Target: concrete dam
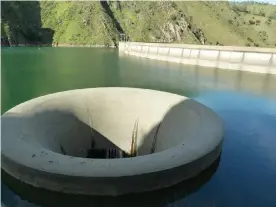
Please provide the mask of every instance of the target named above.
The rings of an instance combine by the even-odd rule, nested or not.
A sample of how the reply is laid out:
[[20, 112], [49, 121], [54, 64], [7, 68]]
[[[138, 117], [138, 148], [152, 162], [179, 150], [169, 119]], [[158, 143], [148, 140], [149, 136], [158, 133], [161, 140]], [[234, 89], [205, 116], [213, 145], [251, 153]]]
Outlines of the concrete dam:
[[272, 74], [276, 74], [276, 49], [270, 48], [255, 48], [247, 47], [225, 46], [196, 45], [180, 44], [149, 43], [134, 42], [119, 42], [119, 52], [129, 55], [158, 60], [178, 63], [192, 65], [232, 70], [246, 71], [251, 72]]

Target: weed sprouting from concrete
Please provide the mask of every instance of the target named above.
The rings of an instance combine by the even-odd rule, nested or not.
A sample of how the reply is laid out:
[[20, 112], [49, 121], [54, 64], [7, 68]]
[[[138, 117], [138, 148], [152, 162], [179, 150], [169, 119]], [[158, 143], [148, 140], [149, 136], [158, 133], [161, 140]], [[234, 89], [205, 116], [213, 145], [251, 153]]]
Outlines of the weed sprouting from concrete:
[[162, 120], [157, 127], [153, 140], [151, 149], [151, 153], [154, 153], [155, 151], [156, 144], [158, 132], [159, 132], [160, 124], [161, 126]]
[[138, 128], [139, 118], [137, 118], [135, 122], [134, 127], [132, 132], [132, 136], [131, 149], [130, 155], [134, 157], [137, 156], [137, 142]]
[[62, 145], [60, 143], [60, 149], [63, 154], [66, 155], [66, 153]]

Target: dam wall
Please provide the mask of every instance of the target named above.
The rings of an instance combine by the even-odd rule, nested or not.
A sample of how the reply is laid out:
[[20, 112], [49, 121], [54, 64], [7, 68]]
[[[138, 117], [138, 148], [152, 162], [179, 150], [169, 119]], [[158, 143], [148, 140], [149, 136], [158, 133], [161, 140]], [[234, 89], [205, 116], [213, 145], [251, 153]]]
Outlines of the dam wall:
[[276, 49], [272, 48], [268, 48], [225, 46], [196, 45], [182, 44], [147, 43], [135, 42], [119, 42], [119, 53], [122, 53], [135, 56], [164, 61], [193, 65], [197, 65], [205, 67], [219, 68], [223, 69], [247, 71], [251, 72], [262, 73], [276, 74]]

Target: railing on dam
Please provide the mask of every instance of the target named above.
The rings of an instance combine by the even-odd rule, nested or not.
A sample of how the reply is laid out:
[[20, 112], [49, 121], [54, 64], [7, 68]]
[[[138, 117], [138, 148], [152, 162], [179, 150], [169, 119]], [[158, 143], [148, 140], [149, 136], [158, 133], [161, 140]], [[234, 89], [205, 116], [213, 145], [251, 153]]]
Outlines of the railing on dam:
[[119, 34], [119, 41], [122, 42], [129, 42], [130, 41], [130, 37], [125, 34], [121, 33], [123, 34]]
[[198, 65], [208, 67], [214, 67], [223, 69], [238, 70], [262, 73], [267, 73], [276, 74], [276, 49], [270, 48], [257, 48], [245, 47], [223, 46], [196, 45], [180, 44], [149, 43], [132, 42], [119, 42], [119, 51], [129, 55], [131, 55], [153, 59], [179, 63], [193, 65]]

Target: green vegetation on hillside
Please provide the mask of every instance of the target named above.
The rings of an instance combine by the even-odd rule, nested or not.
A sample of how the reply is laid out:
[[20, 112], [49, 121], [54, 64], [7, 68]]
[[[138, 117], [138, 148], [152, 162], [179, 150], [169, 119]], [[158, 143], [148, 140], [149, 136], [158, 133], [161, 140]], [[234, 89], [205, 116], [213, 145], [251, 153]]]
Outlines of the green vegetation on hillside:
[[47, 44], [51, 43], [51, 37], [53, 34], [53, 30], [49, 29], [42, 28], [40, 5], [40, 2], [26, 2], [6, 1], [1, 3], [1, 41], [2, 43], [2, 38], [6, 38], [9, 43], [16, 44], [35, 43], [39, 43], [43, 42], [43, 43]]
[[175, 1], [137, 2], [133, 1], [91, 2], [68, 1], [64, 2], [52, 1], [42, 1], [40, 2], [2, 2], [1, 27], [2, 31], [0, 36], [7, 38], [11, 44], [39, 43], [67, 44], [116, 45], [118, 42], [118, 34], [123, 33], [128, 35], [131, 41], [183, 43], [196, 44], [227, 45], [252, 46], [263, 47], [276, 47], [276, 5], [262, 4], [251, 2], [241, 3], [217, 2]]

